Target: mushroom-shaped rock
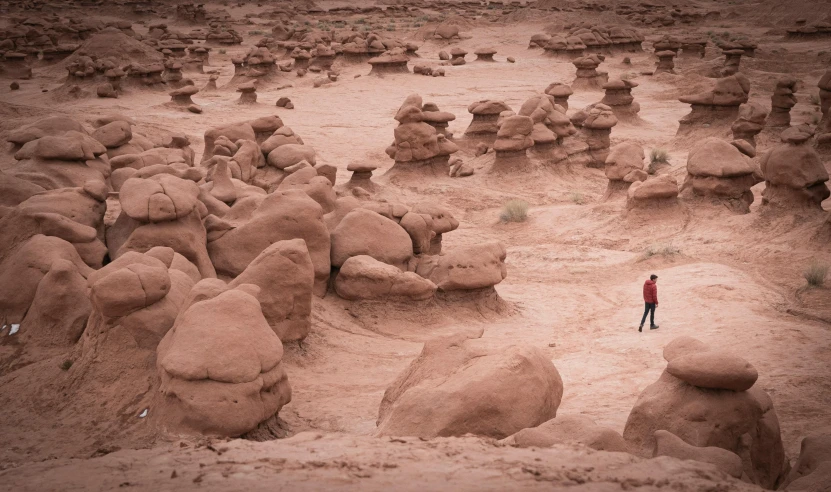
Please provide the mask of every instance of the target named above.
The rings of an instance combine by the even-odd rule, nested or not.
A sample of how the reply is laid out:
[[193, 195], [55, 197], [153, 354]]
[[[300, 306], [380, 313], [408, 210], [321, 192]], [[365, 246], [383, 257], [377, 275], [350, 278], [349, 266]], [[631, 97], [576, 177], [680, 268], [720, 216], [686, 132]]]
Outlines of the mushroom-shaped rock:
[[199, 89], [192, 85], [186, 85], [181, 88], [170, 92], [169, 94], [171, 97], [171, 103], [180, 106], [189, 106], [194, 104], [191, 98], [194, 95], [199, 92]]
[[807, 142], [814, 133], [808, 126], [796, 126], [784, 131], [781, 136], [783, 142], [761, 157], [760, 165], [766, 186], [762, 193], [762, 204], [786, 209], [803, 208], [819, 210], [822, 202], [831, 195], [826, 183], [829, 179], [829, 175], [818, 153]]
[[762, 180], [760, 169], [746, 156], [733, 145], [718, 138], [711, 137], [697, 143], [689, 153], [687, 163], [687, 169], [688, 175], [681, 190], [690, 189], [694, 195], [707, 197], [717, 200], [737, 212], [742, 213], [748, 213], [754, 198], [750, 188]]
[[717, 79], [713, 90], [695, 95], [679, 97], [679, 101], [690, 104], [692, 111], [680, 120], [680, 124], [677, 135], [687, 135], [696, 131], [700, 133], [705, 124], [711, 132], [721, 132], [725, 126], [729, 125], [737, 118], [740, 105], [748, 101], [750, 86], [749, 80], [743, 74], [736, 74], [731, 76]]
[[[753, 151], [750, 157], [754, 157], [756, 144], [755, 137], [764, 127], [768, 113], [766, 109], [758, 103], [751, 102], [740, 105], [738, 117], [731, 126], [734, 140], [742, 140], [752, 147]], [[741, 151], [743, 146], [738, 145], [734, 142]]]
[[637, 114], [640, 110], [640, 105], [635, 101], [631, 93], [632, 89], [638, 86], [638, 83], [630, 80], [615, 79], [603, 84], [602, 87], [605, 93], [600, 102], [610, 107], [618, 120], [622, 120], [627, 121], [635, 119]]
[[473, 115], [473, 119], [464, 134], [470, 135], [491, 134], [495, 136], [499, 129], [497, 123], [500, 113], [512, 110], [509, 106], [502, 101], [490, 100], [484, 100], [473, 103], [468, 106], [468, 112]]
[[463, 65], [466, 63], [465, 58], [468, 52], [464, 49], [457, 47], [453, 47], [450, 52], [451, 57], [450, 61], [451, 65]]
[[484, 61], [491, 62], [496, 61], [492, 58], [498, 52], [494, 48], [490, 47], [485, 47], [483, 48], [479, 48], [474, 51], [474, 53], [477, 57], [475, 61]]
[[675, 68], [674, 59], [676, 55], [676, 52], [669, 50], [662, 51], [657, 51], [655, 54], [658, 59], [657, 65], [654, 74], [665, 73], [669, 73], [674, 74], [676, 73], [674, 69]]
[[395, 48], [385, 52], [377, 57], [371, 58], [368, 62], [372, 67], [369, 75], [380, 75], [400, 73], [409, 73], [408, 63], [409, 58], [402, 48]]
[[240, 85], [237, 89], [237, 92], [239, 92], [240, 96], [236, 103], [241, 104], [254, 104], [257, 102], [256, 85], [254, 81]]
[[568, 85], [558, 82], [554, 82], [547, 87], [544, 92], [546, 94], [554, 97], [554, 103], [562, 107], [566, 110], [568, 110], [568, 99], [573, 93], [572, 88]]
[[572, 63], [577, 69], [575, 79], [571, 86], [575, 90], [599, 91], [608, 80], [608, 73], [596, 70], [605, 59], [602, 55], [592, 54], [575, 59]]
[[426, 342], [422, 352], [386, 391], [380, 406], [377, 424], [380, 435], [413, 436], [429, 438], [471, 434], [496, 438], [504, 438], [524, 428], [533, 427], [554, 417], [562, 397], [563, 386], [559, 373], [549, 359], [538, 348], [521, 346], [497, 347], [481, 337], [481, 331], [473, 336], [462, 334]]

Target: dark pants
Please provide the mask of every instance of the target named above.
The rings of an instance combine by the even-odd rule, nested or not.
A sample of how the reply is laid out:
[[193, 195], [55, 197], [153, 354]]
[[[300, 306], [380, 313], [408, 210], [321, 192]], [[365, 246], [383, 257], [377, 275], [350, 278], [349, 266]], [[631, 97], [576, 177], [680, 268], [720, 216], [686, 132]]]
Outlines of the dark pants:
[[654, 317], [656, 307], [656, 303], [650, 303], [646, 302], [645, 305], [645, 310], [641, 321], [639, 326], [643, 326], [645, 321], [648, 313], [650, 316], [650, 326], [655, 326]]

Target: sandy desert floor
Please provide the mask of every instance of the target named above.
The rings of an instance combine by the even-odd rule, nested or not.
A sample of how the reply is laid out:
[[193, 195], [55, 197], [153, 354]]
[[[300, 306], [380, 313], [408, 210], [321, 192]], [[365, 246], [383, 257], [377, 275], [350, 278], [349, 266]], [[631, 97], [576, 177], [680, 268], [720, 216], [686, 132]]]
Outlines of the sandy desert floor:
[[[466, 107], [473, 101], [496, 98], [515, 108], [554, 81], [569, 83], [575, 75], [573, 64], [550, 59], [526, 47], [530, 36], [555, 22], [530, 18], [515, 22], [471, 23], [460, 42], [419, 41], [421, 58], [432, 61], [450, 45], [472, 50], [484, 44], [497, 48], [496, 63], [475, 63], [449, 68], [446, 78], [409, 75], [368, 76], [368, 65], [344, 65], [338, 82], [318, 88], [288, 72], [283, 82], [258, 89], [259, 105], [240, 107], [232, 90], [193, 96], [205, 113], [193, 114], [168, 108], [165, 92], [132, 94], [116, 99], [60, 100], [51, 93], [63, 83], [61, 74], [39, 71], [16, 92], [0, 87], [2, 135], [39, 117], [64, 114], [88, 120], [114, 112], [132, 116], [147, 133], [157, 129], [185, 132], [199, 155], [205, 129], [218, 124], [276, 114], [318, 152], [318, 161], [339, 167], [339, 184], [348, 179], [347, 165], [356, 161], [375, 164], [380, 197], [410, 202], [437, 200], [448, 206], [462, 225], [443, 239], [446, 249], [496, 239], [507, 246], [508, 277], [496, 287], [498, 299], [438, 298], [418, 307], [396, 302], [348, 302], [332, 294], [314, 301], [312, 334], [300, 344], [287, 345], [284, 360], [293, 390], [292, 400], [279, 414], [298, 449], [289, 459], [311, 463], [316, 453], [302, 445], [319, 441], [321, 455], [349, 447], [362, 450], [353, 457], [367, 469], [366, 483], [380, 489], [414, 477], [405, 473], [408, 453], [434, 465], [436, 476], [449, 476], [466, 459], [479, 464], [483, 480], [496, 469], [491, 488], [540, 486], [525, 473], [493, 465], [501, 451], [512, 464], [561, 451], [506, 450], [479, 442], [438, 444], [438, 449], [415, 441], [404, 455], [374, 440], [378, 407], [385, 389], [420, 351], [424, 341], [438, 335], [484, 327], [484, 337], [498, 344], [528, 344], [542, 349], [560, 371], [565, 389], [559, 412], [584, 415], [621, 433], [637, 397], [666, 367], [660, 351], [673, 338], [684, 334], [738, 352], [759, 370], [758, 385], [772, 397], [789, 457], [798, 457], [800, 440], [808, 433], [831, 433], [831, 289], [807, 289], [801, 272], [813, 259], [831, 263], [829, 240], [817, 237], [831, 209], [831, 200], [824, 201], [825, 214], [767, 215], [760, 209], [762, 183], [753, 188], [756, 199], [748, 215], [735, 215], [718, 206], [685, 203], [676, 213], [626, 211], [624, 201], [601, 201], [607, 180], [601, 170], [567, 166], [555, 169], [541, 165], [521, 174], [488, 174], [488, 156], [479, 157], [460, 139], [461, 156], [477, 170], [472, 177], [422, 180], [381, 174], [394, 163], [383, 151], [392, 139], [393, 117], [404, 98], [414, 93], [457, 116], [448, 129], [460, 138], [471, 118]], [[43, 393], [61, 390], [61, 351], [22, 355], [13, 341], [0, 344], [0, 469], [0, 490], [107, 489], [122, 483], [164, 487], [153, 474], [139, 470], [148, 459], [166, 479], [173, 469], [191, 485], [205, 461], [204, 487], [220, 489], [224, 472], [253, 482], [290, 465], [266, 461], [261, 470], [252, 456], [278, 454], [269, 443], [231, 442], [227, 470], [220, 456], [197, 443], [179, 454], [176, 443], [135, 441], [115, 423], [84, 422], [83, 411], [63, 405], [43, 405]], [[675, 138], [679, 120], [690, 108], [676, 98], [709, 87], [702, 68], [718, 63], [714, 51], [701, 61], [676, 60], [679, 75], [639, 75], [654, 68], [654, 56], [647, 52], [631, 55], [631, 67], [612, 55], [604, 65], [611, 78], [633, 72], [642, 123], [615, 126], [611, 144], [630, 140], [648, 148], [669, 148], [673, 175], [683, 181], [690, 141]], [[742, 69], [752, 82], [751, 99], [767, 105], [775, 79], [786, 72], [802, 80], [792, 115], [795, 124], [808, 121], [816, 110], [809, 97], [828, 65], [828, 41], [783, 42], [769, 27], [731, 18], [712, 26], [684, 27], [685, 32], [704, 32], [714, 27], [739, 32], [760, 42], [756, 58], [744, 58]], [[642, 282], [652, 273], [659, 275], [658, 331], [638, 333]], [[308, 488], [316, 476], [335, 489], [362, 483], [361, 472], [321, 468], [320, 474], [295, 475], [284, 487]], [[532, 204], [527, 222], [502, 224], [498, 218], [501, 205], [515, 197]], [[211, 66], [220, 70], [219, 88], [232, 78], [231, 56], [247, 51], [247, 42], [211, 57]], [[598, 93], [576, 92], [569, 101], [573, 109], [599, 100]], [[761, 149], [769, 148], [778, 137], [766, 130], [759, 137]], [[289, 96], [296, 109], [274, 108], [275, 99]], [[110, 476], [108, 480], [84, 485], [84, 474]], [[20, 389], [33, 384], [42, 389], [19, 399]], [[208, 75], [190, 75], [201, 88]], [[643, 28], [648, 38], [666, 30]], [[258, 11], [252, 4], [234, 15]], [[0, 167], [7, 168], [13, 162], [6, 154]], [[327, 435], [313, 442], [314, 432]]]

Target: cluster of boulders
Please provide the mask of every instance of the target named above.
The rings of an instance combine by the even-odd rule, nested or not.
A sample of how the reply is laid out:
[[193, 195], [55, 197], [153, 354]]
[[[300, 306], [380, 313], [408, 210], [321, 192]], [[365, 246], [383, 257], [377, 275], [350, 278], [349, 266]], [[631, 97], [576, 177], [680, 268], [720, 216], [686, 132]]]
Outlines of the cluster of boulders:
[[[126, 381], [150, 381], [153, 421], [164, 432], [240, 436], [272, 418], [292, 397], [282, 360], [282, 343], [305, 339], [311, 327], [312, 295], [324, 296], [328, 288], [347, 300], [427, 300], [439, 293], [474, 291], [491, 295], [506, 275], [506, 249], [498, 243], [484, 243], [442, 252], [442, 236], [460, 226], [447, 209], [431, 201], [412, 205], [373, 200], [366, 188], [358, 194], [359, 182], [336, 193], [336, 167], [316, 163], [316, 152], [275, 115], [206, 130], [204, 157], [197, 163], [186, 136], [173, 133], [151, 140], [140, 133], [132, 119], [116, 115], [95, 120], [92, 127], [66, 117], [47, 118], [9, 134], [16, 163], [0, 175], [4, 230], [17, 231], [0, 239], [0, 266], [5, 283], [0, 308], [4, 322], [17, 325], [20, 339], [28, 343], [66, 346], [81, 342], [76, 369], [105, 379], [116, 373]], [[452, 118], [413, 95], [401, 106], [395, 158], [408, 163], [423, 161], [446, 161], [455, 148], [436, 130]], [[109, 195], [118, 202], [113, 223], [105, 226]], [[352, 165], [353, 172], [371, 175], [372, 169]], [[128, 368], [114, 372], [116, 363]]]
[[618, 26], [602, 26], [586, 24], [585, 25], [567, 26], [566, 31], [562, 34], [551, 36], [544, 34], [534, 34], [529, 43], [529, 47], [542, 47], [548, 54], [567, 59], [573, 59], [588, 54], [601, 54], [632, 53], [642, 51], [641, 44], [644, 40], [644, 36], [634, 29]]
[[449, 175], [449, 160], [451, 155], [458, 151], [458, 146], [448, 139], [445, 131], [439, 131], [441, 124], [451, 120], [451, 114], [439, 112], [434, 104], [429, 106], [424, 105], [420, 96], [413, 94], [407, 98], [399, 109], [395, 117], [399, 124], [394, 131], [395, 140], [385, 151], [395, 162], [393, 169], [398, 170], [426, 171], [440, 175]]
[[798, 22], [796, 26], [786, 29], [786, 37], [790, 39], [811, 39], [831, 37], [831, 23], [823, 21], [819, 21], [812, 24], [807, 24], [806, 20], [802, 18], [802, 22]]

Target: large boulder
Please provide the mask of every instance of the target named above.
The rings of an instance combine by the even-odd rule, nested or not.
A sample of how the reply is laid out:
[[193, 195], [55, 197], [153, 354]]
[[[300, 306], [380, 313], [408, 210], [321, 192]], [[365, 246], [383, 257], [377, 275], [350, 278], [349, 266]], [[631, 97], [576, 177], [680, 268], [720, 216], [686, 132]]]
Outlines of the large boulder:
[[282, 342], [301, 340], [307, 336], [311, 328], [312, 297], [314, 282], [314, 269], [305, 240], [297, 238], [273, 243], [259, 254], [229, 285], [233, 288], [245, 284], [253, 284], [260, 288], [257, 298], [260, 303], [265, 319]]
[[468, 433], [496, 438], [504, 438], [525, 428], [536, 426], [555, 417], [563, 392], [563, 385], [559, 373], [549, 359], [538, 348], [523, 346], [498, 347], [481, 338], [481, 330], [475, 336], [460, 334], [426, 342], [421, 353], [399, 377], [387, 388], [380, 406], [377, 424], [381, 435], [417, 436], [423, 438], [460, 436]]
[[379, 261], [370, 256], [364, 255], [350, 256], [343, 264], [340, 269], [334, 283], [335, 291], [340, 297], [350, 300], [399, 298], [409, 300], [423, 300], [431, 298], [434, 294], [437, 288], [434, 283], [412, 272], [402, 272], [399, 268]]
[[274, 416], [291, 398], [291, 389], [282, 363], [283, 347], [279, 338], [268, 324], [256, 299], [259, 289], [249, 283], [230, 288], [218, 279], [206, 279], [197, 284], [189, 295], [176, 322], [158, 345], [157, 358], [161, 398], [156, 417], [163, 428], [173, 432], [225, 436], [238, 436], [256, 428], [260, 423]]
[[348, 213], [331, 233], [331, 262], [333, 267], [341, 267], [349, 257], [367, 255], [379, 261], [405, 270], [408, 263], [413, 254], [413, 246], [411, 238], [404, 229], [394, 221], [375, 212], [362, 208], [358, 208]]

